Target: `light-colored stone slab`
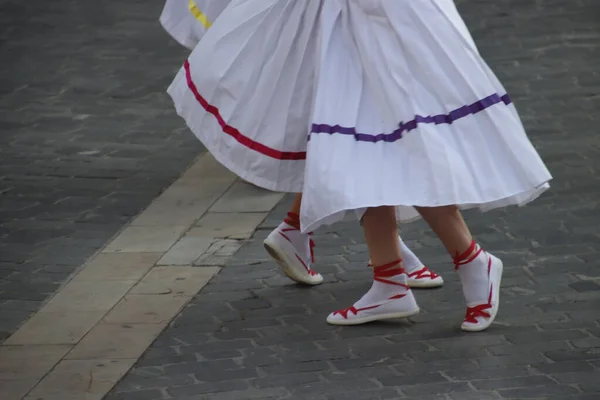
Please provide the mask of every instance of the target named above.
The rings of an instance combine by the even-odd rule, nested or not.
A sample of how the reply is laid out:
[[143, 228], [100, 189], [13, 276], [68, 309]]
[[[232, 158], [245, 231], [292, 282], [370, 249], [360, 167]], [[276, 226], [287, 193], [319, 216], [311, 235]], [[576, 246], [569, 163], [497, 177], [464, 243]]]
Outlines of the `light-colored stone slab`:
[[223, 266], [228, 259], [243, 245], [243, 242], [238, 240], [224, 239], [217, 239], [205, 253], [201, 257], [194, 261], [194, 265], [201, 266]]
[[220, 164], [208, 153], [199, 158], [179, 179], [164, 192], [141, 214], [132, 222], [132, 226], [190, 226], [211, 207], [213, 203], [225, 193], [237, 179], [235, 175]]
[[105, 323], [118, 324], [161, 324], [168, 323], [192, 297], [168, 293], [169, 294], [150, 295], [136, 294], [126, 296], [108, 313], [104, 319]]
[[155, 264], [160, 258], [163, 253], [100, 253], [86, 264], [82, 270], [73, 278], [73, 281], [108, 281], [113, 280], [117, 281], [138, 280], [142, 278]]
[[173, 245], [183, 234], [189, 228], [186, 226], [165, 226], [155, 227], [129, 226], [123, 230], [119, 236], [114, 241], [109, 244], [103, 252], [128, 252], [139, 253], [150, 252], [163, 253], [169, 250]]
[[130, 294], [175, 294], [189, 296], [193, 296], [207, 284], [221, 269], [217, 267], [198, 268], [197, 267], [154, 267], [130, 292]]
[[[177, 188], [178, 193], [177, 197], [171, 192], [168, 197], [159, 198], [154, 202], [141, 214], [132, 222], [132, 226], [191, 226], [220, 196], [227, 188], [230, 184], [217, 184], [219, 187], [198, 194], [199, 189], [191, 187], [183, 187]], [[194, 199], [189, 197], [194, 195]]]
[[112, 360], [62, 360], [29, 394], [24, 400], [101, 400], [127, 371], [135, 363], [135, 359], [116, 359]]
[[202, 237], [184, 236], [158, 261], [157, 265], [190, 265], [209, 249], [214, 240], [209, 237]]
[[78, 345], [76, 345], [64, 359], [79, 360], [116, 359], [137, 359], [160, 333], [167, 324], [110, 324], [102, 323], [95, 326]]
[[134, 281], [76, 281], [71, 281], [64, 287], [42, 308], [41, 312], [93, 311], [108, 311], [138, 282]]
[[199, 157], [193, 165], [182, 175], [178, 181], [178, 183], [188, 181], [198, 184], [199, 179], [205, 180], [208, 179], [230, 179], [232, 182], [237, 179], [236, 175], [223, 166], [209, 153], [205, 153]]
[[178, 181], [161, 194], [153, 203], [132, 222], [132, 226], [190, 226], [203, 214], [229, 189], [235, 180], [234, 178], [201, 177], [194, 180]]
[[61, 360], [64, 356], [72, 347], [67, 345], [43, 345], [13, 346], [2, 345], [0, 348], [0, 381], [4, 382], [9, 381], [16, 381], [39, 380], [57, 363]]
[[267, 216], [268, 212], [260, 212], [256, 213], [207, 213], [196, 223], [195, 227], [190, 230], [187, 235], [195, 237], [206, 237], [228, 239], [249, 239], [252, 235], [257, 227]]
[[224, 212], [229, 213], [242, 212], [268, 212], [283, 198], [283, 194], [275, 192], [271, 192], [241, 181], [237, 181], [209, 210], [211, 212]]
[[94, 311], [66, 311], [48, 312], [42, 311], [37, 313], [31, 318], [16, 332], [5, 342], [6, 345], [47, 344], [75, 344], [81, 340], [89, 330], [101, 320], [108, 310]]

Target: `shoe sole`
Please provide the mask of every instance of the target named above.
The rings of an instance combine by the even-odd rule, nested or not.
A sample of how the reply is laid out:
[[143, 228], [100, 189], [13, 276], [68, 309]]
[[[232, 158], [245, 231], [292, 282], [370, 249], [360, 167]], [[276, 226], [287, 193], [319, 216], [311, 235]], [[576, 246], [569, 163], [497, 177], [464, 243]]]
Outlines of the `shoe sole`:
[[443, 286], [444, 283], [443, 280], [440, 282], [425, 281], [419, 280], [414, 280], [408, 279], [407, 283], [409, 287], [414, 288], [437, 288]]
[[286, 276], [292, 280], [296, 282], [301, 284], [313, 286], [321, 284], [323, 281], [322, 275], [315, 276], [315, 279], [310, 281], [303, 277], [292, 267], [290, 262], [286, 254], [280, 253], [276, 247], [271, 245], [266, 239], [263, 244], [266, 250], [272, 258], [276, 261], [283, 271]]
[[358, 325], [381, 320], [385, 320], [400, 319], [410, 317], [416, 315], [420, 312], [420, 308], [410, 311], [394, 313], [389, 313], [367, 316], [366, 317], [344, 320], [327, 320], [327, 323], [331, 325], [345, 326], [354, 325]]
[[493, 307], [490, 313], [490, 317], [485, 324], [479, 325], [461, 325], [461, 330], [468, 332], [478, 332], [483, 331], [489, 328], [493, 323], [498, 313], [499, 309], [500, 291], [501, 283], [503, 272], [503, 265], [502, 261], [498, 258], [499, 266], [496, 271], [496, 276], [498, 284], [495, 292], [494, 301], [495, 307]]

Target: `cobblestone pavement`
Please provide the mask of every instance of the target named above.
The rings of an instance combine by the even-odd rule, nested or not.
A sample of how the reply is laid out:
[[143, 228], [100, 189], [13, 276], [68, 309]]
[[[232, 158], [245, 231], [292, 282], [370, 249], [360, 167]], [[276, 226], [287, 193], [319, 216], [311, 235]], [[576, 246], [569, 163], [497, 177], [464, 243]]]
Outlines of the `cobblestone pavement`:
[[552, 0], [465, 0], [459, 4], [483, 52], [513, 94], [532, 138], [556, 176], [552, 190], [529, 207], [485, 214], [467, 213], [469, 222], [479, 241], [504, 259], [506, 267], [501, 311], [496, 324], [483, 334], [463, 334], [457, 329], [465, 311], [458, 281], [439, 243], [420, 222], [403, 227], [404, 237], [430, 266], [443, 273], [447, 283], [443, 289], [416, 293], [424, 312], [409, 321], [373, 324], [360, 327], [329, 327], [324, 318], [332, 310], [349, 305], [370, 286], [362, 235], [356, 222], [344, 222], [315, 233], [318, 270], [325, 273], [326, 283], [316, 288], [301, 288], [285, 280], [265, 254], [260, 242], [283, 216], [290, 200], [281, 204], [250, 241], [165, 331], [106, 400], [203, 399], [210, 400], [277, 399], [346, 400], [375, 399], [464, 400], [518, 399], [591, 400], [600, 398], [600, 261], [599, 226], [600, 220], [600, 138], [596, 132], [600, 119], [600, 4], [594, 0], [565, 1]]
[[163, 0], [103, 1], [92, 4], [73, 0], [0, 0], [0, 166], [0, 342], [10, 334], [56, 290], [78, 266], [99, 248], [133, 216], [143, 209], [189, 165], [201, 150], [201, 146], [174, 114], [170, 100], [164, 92], [186, 53], [164, 33], [157, 20], [163, 5]]

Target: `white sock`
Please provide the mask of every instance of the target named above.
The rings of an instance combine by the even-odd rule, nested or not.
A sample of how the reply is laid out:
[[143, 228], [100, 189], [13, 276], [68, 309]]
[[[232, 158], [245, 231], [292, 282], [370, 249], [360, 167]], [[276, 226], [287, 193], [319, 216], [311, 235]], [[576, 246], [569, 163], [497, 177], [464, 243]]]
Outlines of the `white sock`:
[[311, 235], [301, 233], [299, 229], [289, 224], [284, 221], [278, 226], [277, 230], [286, 238], [290, 241], [298, 254], [302, 258], [305, 263], [310, 266], [312, 262], [311, 241]]
[[401, 249], [401, 253], [403, 260], [404, 267], [407, 273], [409, 274], [419, 269], [421, 269], [424, 265], [420, 260], [408, 247], [399, 236], [399, 240]]
[[476, 305], [488, 303], [490, 290], [489, 267], [491, 261], [489, 255], [475, 243], [472, 246], [472, 250], [469, 255], [460, 260], [455, 260], [455, 264], [460, 278], [467, 306], [471, 307]]
[[396, 296], [404, 295], [411, 290], [407, 285], [407, 275], [401, 267], [401, 263], [397, 266], [386, 269], [382, 272], [378, 272], [377, 268], [374, 269], [374, 279], [373, 284], [370, 290], [354, 304], [354, 307], [358, 309], [370, 306], [391, 300]]

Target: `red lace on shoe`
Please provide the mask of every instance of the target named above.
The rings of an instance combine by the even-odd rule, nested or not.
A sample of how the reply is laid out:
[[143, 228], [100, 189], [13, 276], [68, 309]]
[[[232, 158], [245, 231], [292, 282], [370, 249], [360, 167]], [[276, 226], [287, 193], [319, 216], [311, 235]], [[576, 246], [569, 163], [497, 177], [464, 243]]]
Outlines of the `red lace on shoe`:
[[[287, 240], [291, 242], [291, 240], [283, 233], [291, 231], [300, 231], [300, 223], [298, 214], [293, 213], [289, 212], [284, 220], [285, 223], [291, 227], [289, 228], [285, 228], [280, 231], [280, 234]], [[300, 256], [296, 253], [295, 255], [298, 260], [304, 267], [309, 275], [316, 276], [317, 272], [311, 269]], [[309, 243], [311, 263], [315, 262], [314, 250], [315, 244], [311, 236], [309, 239]], [[309, 232], [308, 235], [312, 236], [313, 232]]]
[[476, 324], [478, 323], [477, 317], [491, 318], [490, 314], [484, 310], [490, 309], [493, 305], [489, 304], [483, 304], [473, 307], [467, 307], [466, 316], [465, 314], [464, 322]]
[[403, 262], [401, 258], [390, 263], [375, 267], [373, 267], [374, 279], [376, 281], [392, 285], [404, 287], [406, 289], [410, 290], [410, 286], [406, 285], [384, 278], [390, 278], [406, 272], [403, 267], [396, 267]]
[[[493, 294], [493, 286], [491, 286], [487, 303], [479, 305], [472, 307], [467, 307], [467, 309], [464, 321], [470, 323], [477, 324], [478, 322], [477, 317], [491, 318], [491, 316], [488, 312], [484, 311], [492, 308], [491, 302]], [[491, 258], [489, 264], [491, 266]]]
[[[410, 291], [410, 287], [407, 285], [392, 281], [393, 280], [385, 279], [404, 273], [404, 267], [397, 268], [396, 266], [402, 263], [402, 258], [395, 261], [378, 267], [373, 267], [374, 275], [374, 280], [388, 284], [402, 287]], [[344, 319], [348, 319], [349, 314], [357, 315], [359, 312], [376, 308], [381, 306], [383, 304], [378, 304], [360, 308], [353, 306], [333, 312], [333, 315], [341, 315]], [[406, 296], [406, 293], [401, 293], [388, 298], [388, 300], [394, 300], [402, 298]]]
[[439, 275], [430, 270], [425, 266], [421, 269], [413, 272], [407, 275], [411, 278], [422, 279], [426, 279], [428, 278], [432, 280], [437, 278], [440, 276]]
[[[492, 317], [488, 312], [484, 311], [492, 308], [491, 301], [493, 297], [493, 286], [490, 286], [490, 289], [487, 303], [486, 303], [471, 307], [467, 307], [466, 313], [464, 321], [465, 322], [476, 324], [478, 323], [477, 317], [490, 318]], [[453, 261], [455, 266], [455, 270], [459, 269], [461, 265], [467, 264], [473, 261], [484, 249], [480, 248], [476, 251], [477, 245], [475, 241], [472, 241], [470, 246], [464, 253], [460, 254], [457, 253]], [[492, 260], [488, 257], [488, 276], [490, 272]]]
[[453, 261], [455, 266], [455, 270], [458, 270], [461, 265], [467, 264], [474, 260], [483, 250], [480, 247], [476, 252], [477, 244], [473, 239], [468, 249], [464, 253], [460, 254], [458, 253], [454, 256]]
[[341, 315], [344, 319], [348, 319], [348, 314], [353, 313], [351, 314], [356, 315], [360, 312], [365, 310], [372, 309], [379, 307], [381, 305], [374, 305], [372, 306], [365, 307], [357, 309], [353, 306], [352, 306], [348, 308], [336, 311], [332, 314], [337, 315]]

